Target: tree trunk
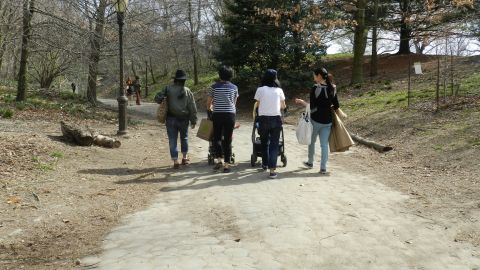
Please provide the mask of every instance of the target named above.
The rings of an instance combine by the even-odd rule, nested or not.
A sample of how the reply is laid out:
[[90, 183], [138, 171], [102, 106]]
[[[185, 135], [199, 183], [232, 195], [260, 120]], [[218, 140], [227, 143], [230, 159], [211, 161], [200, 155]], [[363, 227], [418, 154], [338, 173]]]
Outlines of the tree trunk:
[[363, 84], [363, 58], [365, 51], [366, 41], [365, 37], [366, 29], [365, 20], [365, 16], [366, 0], [358, 0], [356, 6], [356, 12], [355, 17], [356, 23], [354, 37], [354, 50], [353, 63], [351, 84]]
[[131, 65], [131, 67], [134, 77], [138, 76], [137, 75], [137, 74], [135, 66], [135, 62], [132, 60]]
[[396, 54], [409, 54], [411, 53], [410, 48], [410, 41], [412, 32], [411, 27], [408, 22], [408, 17], [410, 16], [411, 12], [411, 5], [410, 0], [400, 0], [401, 17], [400, 28], [400, 39], [399, 50]]
[[98, 67], [100, 59], [100, 52], [103, 38], [104, 34], [105, 16], [107, 4], [107, 0], [100, 0], [99, 5], [96, 12], [95, 26], [95, 30], [90, 39], [90, 46], [89, 69], [88, 77], [87, 98], [88, 102], [92, 104], [92, 105], [96, 105], [97, 97], [97, 85]]
[[374, 3], [373, 25], [372, 34], [372, 52], [371, 61], [370, 76], [373, 77], [377, 75], [378, 73], [378, 65], [377, 46], [378, 36], [377, 32], [378, 22], [378, 0], [375, 0]]
[[150, 64], [149, 66], [152, 80], [153, 84], [156, 84], [156, 80], [154, 75], [152, 62], [152, 58], [150, 56], [149, 60]]
[[195, 85], [199, 84], [198, 83], [198, 63], [197, 59], [196, 40], [193, 22], [192, 5], [191, 0], [189, 0], [188, 3], [188, 18], [190, 26], [190, 42], [191, 50], [193, 61], [194, 84]]
[[34, 0], [30, 0], [30, 5], [28, 0], [23, 0], [23, 26], [22, 43], [21, 52], [20, 67], [18, 75], [17, 97], [16, 98], [17, 101], [25, 101], [26, 97], [26, 93], [27, 83], [26, 78], [28, 55], [28, 44], [30, 39], [31, 25], [31, 21], [33, 14], [34, 4], [35, 4]]

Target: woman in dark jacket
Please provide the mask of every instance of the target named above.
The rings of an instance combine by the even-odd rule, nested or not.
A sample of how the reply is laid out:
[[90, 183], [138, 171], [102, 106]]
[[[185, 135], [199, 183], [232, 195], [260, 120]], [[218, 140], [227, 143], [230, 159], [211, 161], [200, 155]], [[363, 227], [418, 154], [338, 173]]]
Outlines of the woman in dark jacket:
[[312, 88], [310, 92], [310, 104], [301, 99], [295, 99], [295, 103], [310, 107], [311, 113], [310, 112], [313, 129], [311, 142], [308, 148], [308, 161], [304, 162], [304, 164], [308, 169], [313, 168], [314, 157], [315, 153], [315, 144], [318, 136], [320, 139], [321, 152], [320, 173], [325, 175], [327, 172], [328, 150], [329, 152], [329, 137], [333, 120], [333, 110], [337, 110], [339, 108], [339, 104], [336, 92], [336, 88], [331, 79], [332, 77], [325, 68], [318, 68], [314, 70], [313, 78], [316, 83]]

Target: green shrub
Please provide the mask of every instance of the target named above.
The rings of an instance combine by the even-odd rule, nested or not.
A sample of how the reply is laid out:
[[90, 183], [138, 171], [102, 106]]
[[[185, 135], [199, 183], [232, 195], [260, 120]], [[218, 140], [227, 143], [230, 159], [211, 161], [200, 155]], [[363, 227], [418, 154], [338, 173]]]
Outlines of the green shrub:
[[7, 108], [8, 109], [4, 109], [0, 110], [0, 115], [4, 118], [12, 118], [14, 113], [11, 109]]

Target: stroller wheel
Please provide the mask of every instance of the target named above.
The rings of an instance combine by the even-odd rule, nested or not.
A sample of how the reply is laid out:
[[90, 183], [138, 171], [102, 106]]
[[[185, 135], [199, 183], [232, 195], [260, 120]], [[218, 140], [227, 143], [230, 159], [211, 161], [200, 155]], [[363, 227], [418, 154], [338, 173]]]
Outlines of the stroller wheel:
[[251, 157], [251, 166], [254, 167], [255, 167], [257, 160], [257, 156], [254, 154], [252, 154]]
[[214, 163], [214, 159], [212, 155], [210, 154], [208, 154], [208, 163], [209, 165], [213, 165]]
[[286, 167], [287, 165], [287, 157], [284, 155], [282, 155], [281, 158], [282, 164], [283, 162], [283, 167]]
[[231, 162], [229, 163], [234, 164], [235, 164], [235, 155], [236, 154], [232, 153], [231, 158]]

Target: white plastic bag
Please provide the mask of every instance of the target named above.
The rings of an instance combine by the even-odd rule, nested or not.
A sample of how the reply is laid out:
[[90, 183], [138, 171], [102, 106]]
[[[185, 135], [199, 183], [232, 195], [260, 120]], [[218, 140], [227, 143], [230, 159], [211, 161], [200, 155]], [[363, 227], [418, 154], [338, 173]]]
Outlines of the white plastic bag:
[[311, 143], [311, 139], [313, 128], [310, 117], [310, 106], [308, 105], [307, 104], [305, 112], [302, 113], [299, 119], [298, 124], [296, 130], [296, 136], [299, 143], [300, 144], [304, 145], [308, 145]]

